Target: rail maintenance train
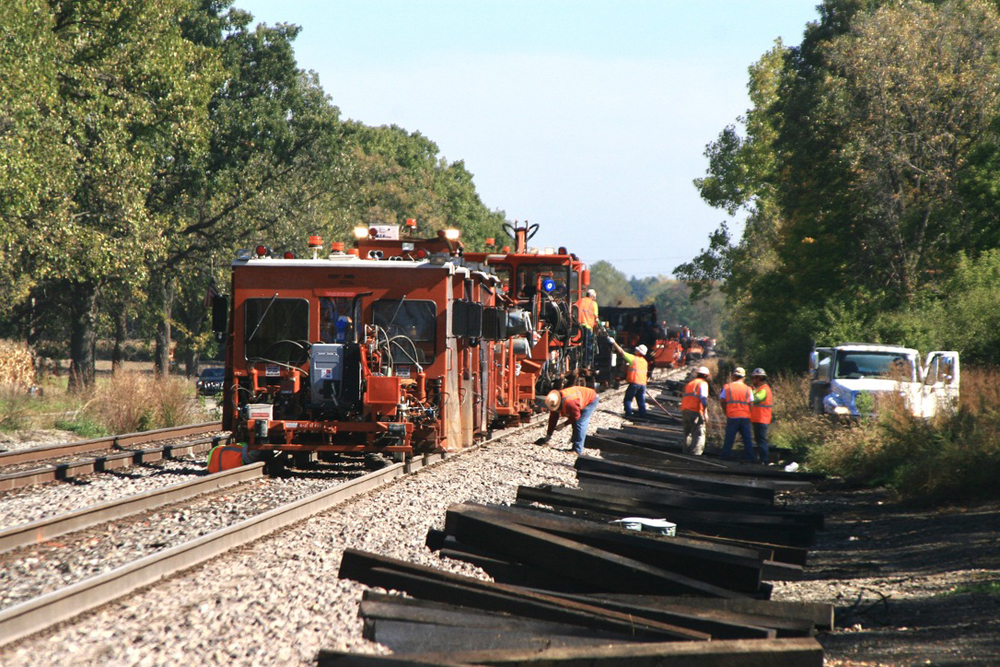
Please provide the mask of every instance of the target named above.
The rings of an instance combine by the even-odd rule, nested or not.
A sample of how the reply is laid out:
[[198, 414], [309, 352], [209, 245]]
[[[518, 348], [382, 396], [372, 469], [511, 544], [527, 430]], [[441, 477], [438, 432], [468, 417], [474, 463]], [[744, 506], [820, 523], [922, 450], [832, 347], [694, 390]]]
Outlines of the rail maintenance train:
[[384, 225], [356, 229], [353, 249], [335, 242], [328, 253], [319, 237], [309, 237], [311, 257], [277, 256], [264, 246], [239, 252], [232, 265], [230, 299], [218, 297], [213, 304], [213, 327], [226, 344], [223, 426], [251, 452], [291, 453], [383, 453], [398, 459], [417, 453], [462, 449], [497, 428], [525, 421], [538, 410], [535, 391], [579, 382], [586, 377], [578, 355], [580, 339], [571, 310], [590, 279], [585, 265], [567, 252], [529, 252], [525, 244], [533, 231], [526, 226], [509, 228], [517, 244], [514, 252], [466, 253], [456, 230], [446, 230], [429, 239], [416, 238], [411, 220], [404, 230]]

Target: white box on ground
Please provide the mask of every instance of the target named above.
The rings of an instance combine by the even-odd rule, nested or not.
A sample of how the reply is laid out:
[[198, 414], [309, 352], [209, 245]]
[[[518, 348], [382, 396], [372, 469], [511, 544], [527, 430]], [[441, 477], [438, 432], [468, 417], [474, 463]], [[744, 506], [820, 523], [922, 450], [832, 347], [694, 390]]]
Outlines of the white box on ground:
[[621, 519], [610, 522], [618, 524], [627, 529], [641, 531], [652, 532], [663, 535], [672, 536], [676, 536], [676, 524], [661, 518], [657, 519], [640, 517], [628, 517]]

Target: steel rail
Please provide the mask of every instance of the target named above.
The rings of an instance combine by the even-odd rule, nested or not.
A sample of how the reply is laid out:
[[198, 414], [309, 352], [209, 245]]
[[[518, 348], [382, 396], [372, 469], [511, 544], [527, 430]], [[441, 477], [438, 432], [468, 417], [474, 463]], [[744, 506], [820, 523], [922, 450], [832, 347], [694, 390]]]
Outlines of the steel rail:
[[57, 516], [11, 527], [0, 531], [0, 553], [13, 549], [40, 543], [64, 534], [81, 530], [124, 517], [186, 500], [193, 497], [262, 477], [264, 462], [248, 465], [119, 499], [102, 503]]
[[128, 450], [108, 455], [45, 466], [28, 470], [0, 475], [0, 492], [49, 482], [69, 479], [84, 475], [129, 467], [135, 465], [206, 451], [217, 444], [223, 444], [230, 441], [230, 435], [209, 437], [187, 442], [140, 450]]
[[391, 482], [402, 476], [414, 473], [431, 464], [475, 451], [539, 423], [543, 420], [536, 416], [529, 423], [503, 432], [488, 440], [460, 451], [430, 454], [401, 463], [397, 463], [231, 526], [154, 554], [107, 572], [0, 611], [0, 647], [96, 608], [141, 588], [203, 563], [223, 553], [266, 536]]
[[179, 438], [222, 430], [220, 422], [216, 421], [128, 434], [124, 434], [68, 443], [60, 443], [16, 450], [0, 453], [0, 465], [9, 465], [104, 449], [109, 449], [173, 438]]

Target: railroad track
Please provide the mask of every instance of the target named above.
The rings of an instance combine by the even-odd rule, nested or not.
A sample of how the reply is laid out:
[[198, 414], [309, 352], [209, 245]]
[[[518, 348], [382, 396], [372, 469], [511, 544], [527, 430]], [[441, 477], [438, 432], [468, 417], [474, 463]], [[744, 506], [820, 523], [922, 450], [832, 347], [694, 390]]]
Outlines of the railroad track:
[[48, 541], [71, 532], [84, 530], [101, 524], [187, 500], [200, 495], [217, 491], [227, 487], [260, 478], [263, 474], [264, 463], [256, 463], [219, 473], [88, 507], [53, 517], [14, 526], [0, 531], [0, 553]]
[[[216, 445], [228, 442], [228, 435], [220, 435], [221, 425], [218, 421], [138, 433], [134, 433], [76, 442], [47, 445], [0, 453], [0, 492], [96, 473], [123, 469], [131, 466], [204, 452]], [[216, 434], [198, 438], [206, 434]]]
[[[0, 610], [0, 647], [38, 632], [213, 558], [305, 519], [423, 468], [477, 450], [485, 444], [501, 441], [522, 430], [523, 426], [500, 432], [492, 439], [475, 447], [452, 454], [431, 454], [388, 466], [186, 542], [157, 552], [98, 575]], [[244, 483], [260, 477], [263, 464], [253, 464], [198, 480], [107, 503], [43, 521], [12, 527], [0, 533], [0, 552], [52, 539], [70, 532], [83, 530], [141, 512], [178, 502], [235, 484]], [[528, 426], [538, 424], [545, 416], [540, 414]]]

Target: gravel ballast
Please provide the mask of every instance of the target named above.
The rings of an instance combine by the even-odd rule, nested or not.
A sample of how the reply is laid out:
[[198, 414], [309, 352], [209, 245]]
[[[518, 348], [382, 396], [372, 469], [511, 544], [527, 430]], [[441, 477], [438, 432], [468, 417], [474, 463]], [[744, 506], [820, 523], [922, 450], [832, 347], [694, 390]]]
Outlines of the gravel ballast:
[[[49, 540], [40, 544], [0, 554], [0, 610], [121, 566], [138, 559], [198, 538], [213, 531], [222, 529], [339, 484], [344, 475], [327, 475], [320, 477], [263, 478], [105, 524]], [[45, 517], [63, 513], [85, 506], [161, 488], [175, 481], [170, 473], [172, 462], [162, 466], [166, 478], [145, 474], [116, 485], [105, 475], [92, 475], [93, 483], [85, 486], [48, 485], [45, 494], [27, 493], [28, 500], [51, 496]], [[200, 474], [205, 474], [204, 461], [191, 461], [187, 465]], [[26, 498], [18, 498], [17, 507], [22, 506]], [[59, 506], [64, 507], [58, 512], [52, 511]], [[188, 474], [178, 481], [186, 481]], [[85, 504], [83, 498], [93, 501]], [[7, 502], [0, 504], [6, 510]]]
[[13, 490], [0, 493], [0, 529], [49, 518], [102, 503], [150, 491], [173, 484], [188, 481], [195, 476], [206, 474], [205, 460], [208, 454], [198, 454], [137, 465], [111, 472], [86, 475], [67, 482], [52, 482]]
[[[569, 429], [558, 432], [549, 447], [532, 444], [545, 430], [540, 424], [437, 464], [240, 550], [48, 632], [0, 649], [0, 663], [7, 665], [100, 664], [156, 665], [188, 662], [254, 664], [312, 664], [319, 648], [385, 653], [385, 649], [362, 638], [357, 609], [364, 586], [337, 578], [341, 555], [348, 546], [464, 574], [486, 577], [472, 565], [439, 558], [423, 545], [428, 529], [442, 527], [447, 506], [457, 502], [513, 503], [518, 485], [556, 484], [575, 487], [574, 454], [567, 451]], [[600, 395], [601, 404], [591, 419], [590, 430], [620, 427], [621, 390]], [[191, 511], [186, 522], [203, 513]]]

